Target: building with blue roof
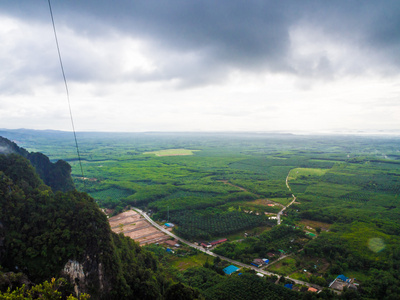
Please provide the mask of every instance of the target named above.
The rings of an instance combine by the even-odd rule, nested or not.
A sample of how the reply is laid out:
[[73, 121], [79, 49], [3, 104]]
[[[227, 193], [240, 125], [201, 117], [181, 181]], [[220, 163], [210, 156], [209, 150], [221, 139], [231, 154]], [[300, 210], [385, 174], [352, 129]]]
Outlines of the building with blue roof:
[[235, 272], [239, 270], [239, 268], [233, 265], [231, 265], [223, 269], [223, 272], [228, 275], [230, 275]]
[[338, 276], [337, 276], [334, 281], [329, 284], [329, 287], [336, 290], [343, 291], [344, 288], [347, 287], [349, 289], [357, 290], [357, 284], [354, 283], [354, 279], [348, 278], [342, 274]]
[[290, 283], [286, 284], [283, 286], [290, 289], [293, 289], [293, 284], [288, 284]]

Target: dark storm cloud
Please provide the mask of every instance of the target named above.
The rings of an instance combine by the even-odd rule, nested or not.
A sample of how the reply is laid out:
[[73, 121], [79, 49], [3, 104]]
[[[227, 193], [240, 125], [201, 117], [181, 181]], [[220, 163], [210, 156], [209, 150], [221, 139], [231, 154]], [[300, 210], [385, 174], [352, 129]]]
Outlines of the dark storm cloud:
[[[136, 80], [167, 80], [173, 78], [179, 79], [182, 85], [199, 85], [223, 80], [230, 70], [240, 70], [252, 72], [278, 72], [291, 73], [300, 76], [318, 76], [330, 78], [340, 69], [332, 62], [332, 58], [323, 53], [318, 53], [313, 57], [304, 59], [295, 55], [291, 42], [290, 31], [299, 26], [314, 28], [344, 47], [353, 47], [363, 54], [362, 58], [348, 56], [349, 60], [363, 60], [347, 68], [344, 72], [362, 72], [372, 69], [384, 72], [398, 72], [400, 67], [400, 1], [296, 1], [246, 1], [240, 0], [218, 1], [150, 1], [123, 1], [73, 0], [52, 2], [56, 24], [61, 28], [65, 26], [90, 39], [119, 33], [148, 42], [150, 52], [175, 53], [171, 59], [166, 55], [156, 61], [160, 66], [157, 71], [146, 74], [131, 73], [132, 78]], [[9, 14], [21, 19], [50, 24], [47, 1], [26, 1], [1, 1], [0, 8], [3, 14]], [[83, 64], [76, 59], [76, 68], [81, 71], [72, 74], [76, 80], [91, 80], [101, 73], [79, 68]], [[308, 39], [318, 45], [318, 41], [309, 35]], [[187, 58], [188, 54], [193, 53], [194, 59]]]

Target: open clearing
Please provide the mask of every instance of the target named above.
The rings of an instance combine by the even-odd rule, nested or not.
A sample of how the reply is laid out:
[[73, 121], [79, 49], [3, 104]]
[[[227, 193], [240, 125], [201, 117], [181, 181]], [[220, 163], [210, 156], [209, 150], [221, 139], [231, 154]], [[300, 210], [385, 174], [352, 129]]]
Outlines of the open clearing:
[[163, 242], [169, 239], [169, 236], [160, 231], [154, 227], [144, 218], [138, 213], [135, 211], [132, 210], [125, 212], [111, 218], [109, 218], [109, 223], [112, 230], [116, 233], [122, 233], [140, 243], [141, 246], [146, 244], [159, 243]]
[[[272, 205], [279, 206], [283, 207], [283, 204], [279, 201], [275, 201], [273, 200], [279, 199], [283, 199], [287, 200], [284, 198], [277, 198], [273, 199], [258, 199], [253, 201], [249, 201], [248, 204], [252, 204], [259, 205], [268, 206], [269, 204]], [[293, 199], [288, 199], [291, 200]]]
[[323, 176], [327, 171], [328, 173], [329, 169], [309, 168], [296, 168], [291, 170], [290, 171], [288, 179], [289, 180], [294, 180], [298, 178], [301, 178], [301, 176]]
[[157, 156], [173, 156], [192, 155], [197, 151], [201, 151], [199, 150], [180, 149], [167, 149], [165, 150], [156, 151], [150, 152], [146, 152], [143, 154], [153, 154]]
[[289, 197], [285, 198], [272, 198], [268, 199], [276, 203], [280, 203], [281, 205], [286, 206], [291, 202], [292, 202], [293, 198], [292, 197]]
[[300, 221], [300, 225], [301, 224], [305, 225], [307, 230], [311, 230], [315, 231], [315, 227], [316, 229], [318, 227], [322, 229], [321, 230], [325, 231], [329, 230], [329, 229], [332, 225], [332, 224], [321, 222], [310, 220], [304, 219]]
[[330, 265], [326, 259], [316, 257], [302, 256], [290, 256], [292, 257], [287, 257], [276, 263], [266, 268], [270, 271], [282, 275], [305, 281], [309, 281], [310, 275], [319, 276], [327, 272]]
[[287, 257], [272, 265], [267, 270], [278, 274], [287, 276], [288, 275], [296, 271], [297, 269], [296, 264], [296, 260], [290, 257]]
[[[202, 266], [203, 266], [205, 262], [209, 259], [209, 256], [203, 253], [200, 253], [195, 255], [183, 257], [179, 257], [179, 259], [176, 257], [172, 258], [171, 265], [175, 267], [181, 271], [183, 271], [191, 267]], [[212, 263], [212, 261], [209, 262]]]

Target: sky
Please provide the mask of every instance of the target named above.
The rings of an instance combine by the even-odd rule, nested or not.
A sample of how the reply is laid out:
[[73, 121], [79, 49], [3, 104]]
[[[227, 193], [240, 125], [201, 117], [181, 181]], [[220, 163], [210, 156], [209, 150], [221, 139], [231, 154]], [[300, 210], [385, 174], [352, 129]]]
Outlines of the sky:
[[[52, 0], [51, 4], [70, 98], [70, 104], [76, 131], [113, 131], [132, 132], [155, 131], [235, 131], [280, 132], [400, 132], [400, 1], [347, 1], [321, 1], [167, 0], [114, 0], [76, 0], [60, 1]], [[68, 101], [62, 74], [47, 0], [1, 0], [0, 6], [0, 128], [15, 128], [72, 130]]]

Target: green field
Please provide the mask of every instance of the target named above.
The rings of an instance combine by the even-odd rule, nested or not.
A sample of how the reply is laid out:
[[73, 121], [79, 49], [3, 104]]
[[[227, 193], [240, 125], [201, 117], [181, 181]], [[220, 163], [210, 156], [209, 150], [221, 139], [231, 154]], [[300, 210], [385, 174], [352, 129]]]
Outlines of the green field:
[[[71, 165], [76, 187], [94, 197], [100, 206], [114, 209], [116, 213], [130, 206], [136, 206], [151, 211], [153, 218], [159, 221], [168, 220], [176, 223], [178, 233], [191, 240], [214, 239], [224, 237], [243, 238], [242, 242], [227, 243], [218, 247], [220, 253], [247, 263], [270, 252], [277, 253], [279, 249], [296, 255], [270, 268], [280, 272], [311, 281], [328, 282], [340, 274], [358, 274], [371, 298], [385, 298], [373, 287], [382, 285], [385, 278], [390, 278], [392, 286], [399, 286], [400, 236], [400, 162], [399, 157], [400, 141], [398, 137], [331, 136], [327, 137], [257, 134], [180, 133], [175, 134], [149, 133], [126, 134], [96, 133], [79, 133], [82, 165], [87, 180], [83, 180], [73, 142], [66, 133], [58, 134], [32, 133], [10, 137], [29, 150], [40, 149], [54, 161], [65, 158]], [[268, 206], [272, 201], [286, 206], [292, 199], [292, 193], [298, 200], [284, 211], [282, 226], [277, 226], [266, 217], [268, 213], [277, 214], [282, 205]], [[310, 239], [299, 229], [287, 230], [274, 228], [303, 228], [306, 221], [312, 224], [328, 224], [321, 230], [318, 225], [309, 230], [318, 233], [318, 238]], [[304, 268], [308, 270], [312, 263], [318, 267], [314, 273], [305, 275]], [[264, 232], [253, 232], [254, 228], [269, 228]], [[244, 238], [244, 232], [252, 233], [248, 238]], [[286, 177], [289, 181], [290, 191], [286, 185]], [[317, 264], [324, 260], [323, 267]]]
[[180, 149], [165, 149], [167, 150], [162, 150], [149, 152], [145, 152], [142, 154], [152, 154], [158, 156], [172, 156], [189, 155], [193, 155], [195, 151], [200, 151], [198, 150]]
[[289, 180], [295, 180], [298, 178], [303, 178], [307, 176], [321, 176], [328, 172], [329, 170], [330, 169], [326, 169], [306, 168], [296, 168], [291, 170], [290, 171], [288, 179]]
[[169, 259], [171, 265], [181, 271], [185, 270], [189, 268], [194, 267], [203, 266], [206, 261], [210, 259], [209, 256], [203, 253], [199, 253], [199, 254], [188, 256], [181, 257], [177, 256], [172, 256]]
[[291, 274], [298, 269], [296, 266], [296, 261], [294, 258], [288, 257], [287, 257], [276, 263], [267, 268], [269, 269], [268, 270], [277, 274], [283, 275], [286, 276], [290, 274]]
[[288, 197], [284, 198], [271, 198], [268, 200], [282, 204], [284, 206], [288, 205], [293, 199], [292, 197]]

